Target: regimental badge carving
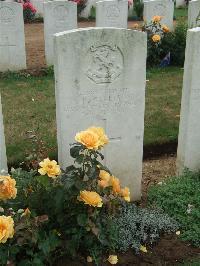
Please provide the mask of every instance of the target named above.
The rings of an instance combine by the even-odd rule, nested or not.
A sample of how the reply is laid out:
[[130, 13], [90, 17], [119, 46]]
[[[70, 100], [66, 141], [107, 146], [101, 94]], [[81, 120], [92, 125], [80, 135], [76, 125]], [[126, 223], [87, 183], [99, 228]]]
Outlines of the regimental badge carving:
[[53, 13], [55, 18], [57, 22], [62, 22], [66, 21], [66, 17], [68, 16], [68, 11], [67, 7], [63, 5], [59, 5], [60, 6], [56, 6], [54, 9]]
[[14, 12], [10, 7], [4, 6], [6, 7], [1, 7], [0, 10], [0, 23], [7, 24], [12, 24], [13, 22], [14, 16]]
[[120, 50], [117, 46], [104, 45], [100, 45], [102, 46], [91, 47], [87, 55], [89, 59], [89, 67], [86, 72], [87, 77], [97, 84], [107, 83], [111, 83], [119, 77], [123, 69], [123, 56]]
[[112, 6], [109, 6], [106, 14], [107, 18], [111, 19], [115, 19], [119, 17], [120, 15], [120, 11], [118, 7], [114, 5], [110, 5]]
[[200, 10], [196, 19], [196, 26], [199, 27], [200, 27]]

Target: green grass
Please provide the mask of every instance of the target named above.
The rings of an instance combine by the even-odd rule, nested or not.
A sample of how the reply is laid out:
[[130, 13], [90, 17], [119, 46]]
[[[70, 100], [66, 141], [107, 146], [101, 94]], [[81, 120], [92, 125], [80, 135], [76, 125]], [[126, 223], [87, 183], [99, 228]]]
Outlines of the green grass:
[[188, 8], [186, 7], [184, 8], [175, 8], [174, 13], [174, 17], [177, 19], [186, 19], [188, 16]]
[[[31, 142], [27, 137], [27, 131], [35, 131], [38, 136], [43, 140], [48, 151], [55, 157], [57, 153], [56, 148], [56, 132], [55, 111], [54, 80], [52, 75], [40, 77], [22, 77], [18, 75], [9, 74], [0, 79], [0, 90], [2, 94], [2, 100], [4, 117], [6, 141], [7, 145], [7, 152], [9, 165], [23, 160], [25, 156], [31, 152], [32, 148]], [[151, 144], [162, 143], [177, 139], [179, 118], [181, 92], [183, 71], [179, 68], [169, 68], [165, 69], [153, 69], [147, 72], [147, 81], [146, 98], [145, 132], [144, 145]]]
[[190, 241], [194, 245], [200, 247], [200, 173], [193, 173], [186, 171], [182, 176], [178, 177], [174, 177], [164, 181], [162, 185], [152, 186], [149, 191], [148, 198], [150, 204], [159, 208], [163, 209], [165, 213], [174, 218], [180, 225], [180, 232], [181, 230], [180, 238], [186, 241]]

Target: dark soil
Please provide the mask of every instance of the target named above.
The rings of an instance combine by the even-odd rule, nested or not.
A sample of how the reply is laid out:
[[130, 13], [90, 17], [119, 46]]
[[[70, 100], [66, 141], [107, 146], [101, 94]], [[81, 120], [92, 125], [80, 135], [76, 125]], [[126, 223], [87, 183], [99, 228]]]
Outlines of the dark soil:
[[[146, 253], [135, 254], [132, 250], [124, 254], [118, 255], [119, 260], [117, 265], [122, 266], [130, 266], [134, 265], [141, 266], [148, 266], [152, 265], [159, 266], [169, 266], [178, 265], [184, 261], [188, 261], [190, 259], [194, 257], [200, 256], [200, 249], [191, 247], [190, 245], [186, 245], [185, 243], [178, 240], [176, 236], [172, 235], [167, 235], [162, 238], [155, 246], [147, 248], [148, 252]], [[84, 266], [82, 265], [92, 266], [95, 264], [91, 263], [87, 263], [85, 258], [80, 258], [80, 262], [63, 259], [58, 262], [57, 266]], [[110, 266], [111, 264], [107, 262], [106, 263], [106, 259], [100, 266]]]

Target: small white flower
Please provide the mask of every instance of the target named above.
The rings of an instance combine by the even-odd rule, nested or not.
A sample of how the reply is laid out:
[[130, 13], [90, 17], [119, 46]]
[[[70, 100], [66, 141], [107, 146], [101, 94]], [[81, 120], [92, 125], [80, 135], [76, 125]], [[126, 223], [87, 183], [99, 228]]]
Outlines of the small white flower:
[[3, 213], [4, 211], [4, 210], [1, 206], [0, 208], [0, 212]]
[[159, 182], [156, 184], [161, 185], [163, 184], [163, 182]]
[[32, 98], [32, 102], [36, 101], [34, 100], [36, 99]]
[[179, 231], [177, 231], [176, 234], [178, 236], [182, 233]]
[[188, 204], [188, 207], [186, 211], [189, 215], [191, 213], [193, 208], [194, 208], [194, 205]]

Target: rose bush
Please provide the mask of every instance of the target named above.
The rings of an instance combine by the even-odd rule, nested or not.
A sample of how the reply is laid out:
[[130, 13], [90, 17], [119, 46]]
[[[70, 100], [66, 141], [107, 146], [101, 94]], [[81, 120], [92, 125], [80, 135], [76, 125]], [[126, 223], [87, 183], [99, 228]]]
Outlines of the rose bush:
[[[71, 145], [70, 153], [75, 163], [62, 170], [55, 160], [45, 159], [40, 162], [36, 163], [34, 158], [34, 165], [38, 165], [37, 169], [28, 171], [20, 169], [12, 169], [11, 174], [12, 177], [0, 177], [0, 193], [2, 201], [0, 210], [4, 213], [0, 218], [0, 265], [7, 265], [8, 261], [14, 265], [20, 262], [20, 265], [56, 265], [56, 261], [61, 256], [67, 255], [75, 258], [79, 256], [85, 257], [85, 261], [92, 261], [97, 265], [102, 265], [102, 259], [107, 261], [111, 264], [117, 264], [118, 258], [116, 254], [122, 244], [119, 244], [123, 234], [123, 227], [131, 226], [124, 223], [119, 231], [119, 224], [115, 222], [120, 219], [124, 207], [134, 205], [130, 201], [130, 191], [128, 187], [122, 187], [118, 178], [114, 176], [106, 166], [102, 162], [104, 157], [100, 150], [108, 143], [108, 138], [102, 128], [96, 127], [91, 127], [83, 131], [79, 132], [75, 135], [75, 143]], [[136, 234], [137, 238], [136, 244], [132, 247], [138, 251], [142, 245], [147, 244], [149, 228], [147, 226], [146, 238], [140, 237], [140, 225], [142, 218], [139, 215], [136, 222], [138, 226], [134, 237], [131, 241], [133, 243]], [[154, 227], [162, 228], [160, 224], [155, 224]], [[127, 244], [122, 246], [128, 247], [131, 244]]]

